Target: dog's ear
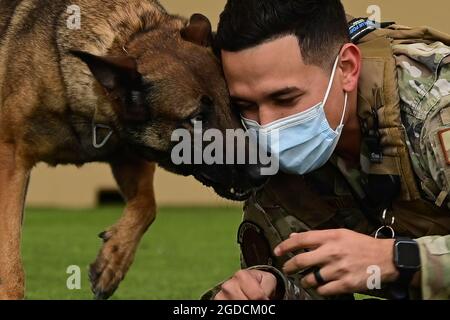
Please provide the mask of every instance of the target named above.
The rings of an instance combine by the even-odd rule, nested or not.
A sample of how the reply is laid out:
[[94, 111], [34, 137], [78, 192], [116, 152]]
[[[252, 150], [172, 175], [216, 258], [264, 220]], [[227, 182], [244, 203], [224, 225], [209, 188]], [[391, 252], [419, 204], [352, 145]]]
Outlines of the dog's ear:
[[141, 74], [137, 71], [137, 62], [133, 57], [125, 56], [97, 56], [83, 51], [71, 50], [70, 53], [85, 62], [96, 79], [101, 85], [109, 91], [112, 91], [120, 89], [130, 89], [141, 84], [142, 78]]
[[126, 56], [122, 57], [108, 56], [97, 56], [85, 52], [72, 50], [71, 53], [85, 62], [96, 79], [110, 94], [110, 97], [119, 101], [122, 107], [119, 111], [123, 119], [134, 122], [138, 122], [147, 120], [149, 116], [145, 103], [145, 99], [143, 91], [143, 78], [137, 69], [137, 63], [134, 58]]
[[189, 24], [181, 30], [181, 37], [185, 40], [201, 46], [207, 47], [211, 46], [213, 38], [212, 33], [212, 27], [211, 23], [207, 17], [198, 13], [191, 16]]

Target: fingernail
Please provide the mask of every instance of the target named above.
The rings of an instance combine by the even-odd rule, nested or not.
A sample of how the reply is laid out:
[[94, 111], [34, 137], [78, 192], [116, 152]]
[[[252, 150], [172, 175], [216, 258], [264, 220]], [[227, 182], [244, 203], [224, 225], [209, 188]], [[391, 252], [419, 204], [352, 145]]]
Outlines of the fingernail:
[[281, 254], [281, 249], [278, 247], [274, 249], [274, 252], [276, 256], [280, 256]]

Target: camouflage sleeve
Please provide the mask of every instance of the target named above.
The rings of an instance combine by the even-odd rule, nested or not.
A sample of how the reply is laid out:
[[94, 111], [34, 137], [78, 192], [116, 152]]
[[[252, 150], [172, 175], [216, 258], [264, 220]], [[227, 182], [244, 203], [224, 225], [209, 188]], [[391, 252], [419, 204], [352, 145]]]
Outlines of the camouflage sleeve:
[[[426, 168], [435, 183], [437, 191], [434, 192], [435, 195], [436, 205], [450, 207], [449, 197], [450, 187], [450, 74], [450, 47], [443, 47], [441, 50], [442, 56], [436, 60], [439, 61], [438, 76], [435, 80], [432, 88], [430, 92], [435, 94], [437, 103], [433, 104], [434, 108], [430, 110], [430, 115], [424, 125], [421, 137], [421, 149], [424, 153], [422, 158], [426, 160]], [[418, 240], [420, 247], [422, 266], [421, 294], [423, 299], [450, 299], [450, 235], [445, 236], [437, 236], [425, 237]]]
[[252, 270], [252, 269], [264, 271], [272, 273], [277, 279], [277, 291], [275, 300], [310, 300], [312, 299], [306, 291], [300, 288], [284, 274], [276, 268], [271, 266], [256, 266], [248, 269], [248, 270]]
[[[422, 43], [408, 44], [400, 44], [393, 47], [397, 64], [399, 89], [401, 98], [402, 120], [406, 130], [411, 157], [414, 169], [421, 183], [421, 188], [430, 200], [445, 210], [450, 208], [450, 79], [450, 48], [441, 42], [437, 42], [429, 44]], [[450, 235], [425, 237], [418, 239], [422, 263], [421, 293], [417, 294], [412, 290], [414, 297], [425, 299], [450, 299]]]
[[221, 291], [221, 288], [222, 284], [226, 281], [222, 282], [217, 285], [203, 294], [200, 299], [201, 300], [214, 300], [215, 296]]
[[[257, 270], [269, 272], [273, 274], [277, 279], [277, 287], [275, 296], [274, 300], [311, 300], [311, 298], [307, 292], [298, 287], [287, 277], [279, 270], [271, 266], [265, 265], [260, 266], [254, 266], [245, 270]], [[213, 300], [218, 293], [220, 292], [222, 284], [227, 281], [224, 281], [212, 289], [206, 292], [201, 298], [201, 300]]]
[[446, 236], [434, 236], [421, 238], [417, 240], [419, 244], [422, 266], [421, 279], [421, 288], [422, 296], [421, 298], [425, 300], [450, 299], [450, 235]]

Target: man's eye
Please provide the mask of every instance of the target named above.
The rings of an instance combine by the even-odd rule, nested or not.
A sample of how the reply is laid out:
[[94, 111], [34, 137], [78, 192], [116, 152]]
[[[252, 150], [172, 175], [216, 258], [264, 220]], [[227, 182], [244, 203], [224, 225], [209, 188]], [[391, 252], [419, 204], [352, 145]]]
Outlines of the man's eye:
[[234, 108], [238, 110], [239, 111], [243, 111], [255, 108], [256, 106], [253, 104], [234, 103]]
[[280, 105], [289, 105], [293, 104], [293, 100], [277, 100], [277, 104]]
[[298, 103], [300, 99], [300, 97], [294, 97], [296, 98], [283, 99], [279, 99], [275, 100], [275, 103], [280, 106], [292, 106]]
[[281, 99], [277, 99], [275, 102], [280, 105], [292, 105], [298, 102], [300, 98], [301, 97], [291, 97], [293, 98]]

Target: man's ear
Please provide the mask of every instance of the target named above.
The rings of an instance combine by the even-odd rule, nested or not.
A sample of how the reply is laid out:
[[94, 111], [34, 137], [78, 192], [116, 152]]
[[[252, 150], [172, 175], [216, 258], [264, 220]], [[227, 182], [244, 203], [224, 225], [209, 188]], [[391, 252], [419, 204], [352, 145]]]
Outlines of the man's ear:
[[362, 56], [360, 49], [356, 45], [349, 43], [344, 45], [341, 51], [341, 60], [340, 65], [342, 69], [343, 75], [343, 89], [347, 92], [351, 92], [357, 89], [359, 77], [360, 77]]
[[137, 68], [137, 62], [133, 57], [125, 56], [97, 56], [83, 51], [71, 50], [70, 53], [85, 62], [96, 79], [103, 87], [109, 91], [132, 89], [141, 83], [142, 77]]
[[201, 46], [207, 47], [211, 46], [213, 37], [212, 32], [212, 27], [211, 23], [207, 17], [198, 13], [191, 16], [189, 24], [180, 31], [181, 37], [185, 40]]

